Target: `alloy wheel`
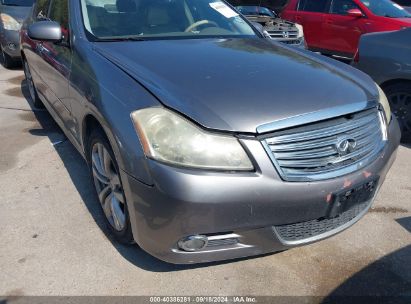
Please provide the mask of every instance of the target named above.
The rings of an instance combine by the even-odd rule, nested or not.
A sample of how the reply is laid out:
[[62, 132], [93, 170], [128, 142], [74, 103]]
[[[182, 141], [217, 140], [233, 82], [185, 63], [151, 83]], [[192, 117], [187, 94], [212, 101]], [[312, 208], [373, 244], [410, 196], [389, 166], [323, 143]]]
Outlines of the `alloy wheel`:
[[111, 226], [117, 231], [122, 231], [126, 225], [126, 216], [125, 212], [126, 208], [124, 194], [118, 173], [110, 154], [103, 144], [96, 142], [92, 148], [92, 170], [93, 178], [99, 199], [106, 217]]
[[395, 93], [389, 95], [388, 97], [392, 110], [392, 111], [397, 118], [399, 122], [402, 132], [407, 133], [411, 133], [411, 93], [406, 93], [399, 92]]

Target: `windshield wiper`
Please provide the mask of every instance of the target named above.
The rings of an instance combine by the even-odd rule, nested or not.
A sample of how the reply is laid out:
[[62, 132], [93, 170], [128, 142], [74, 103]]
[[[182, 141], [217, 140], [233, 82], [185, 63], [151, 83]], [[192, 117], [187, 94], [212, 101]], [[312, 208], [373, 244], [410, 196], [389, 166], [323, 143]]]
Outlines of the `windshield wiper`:
[[128, 36], [130, 37], [110, 37], [96, 38], [96, 41], [99, 42], [111, 42], [128, 41], [145, 41], [145, 39], [140, 37], [132, 36]]

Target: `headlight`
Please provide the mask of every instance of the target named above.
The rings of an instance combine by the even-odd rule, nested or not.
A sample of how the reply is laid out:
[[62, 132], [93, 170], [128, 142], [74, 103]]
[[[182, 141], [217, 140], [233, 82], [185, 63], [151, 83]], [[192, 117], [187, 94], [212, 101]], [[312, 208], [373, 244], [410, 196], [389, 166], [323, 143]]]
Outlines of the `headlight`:
[[391, 111], [389, 103], [387, 98], [385, 94], [378, 84], [376, 84], [379, 94], [379, 102], [382, 106], [385, 112], [386, 120], [387, 120], [387, 124], [389, 124], [391, 119]]
[[245, 151], [237, 139], [231, 136], [218, 135], [207, 132], [198, 127], [193, 123], [169, 110], [162, 108], [146, 108], [132, 113], [131, 117], [138, 133], [146, 156], [161, 161], [181, 166], [210, 169], [225, 170], [252, 170], [253, 166]]
[[3, 26], [5, 30], [10, 30], [19, 31], [21, 27], [21, 24], [12, 17], [6, 14], [2, 13], [1, 12], [0, 16]]
[[303, 26], [299, 24], [295, 24], [295, 26], [298, 30], [298, 34], [297, 38], [301, 38], [304, 37]]

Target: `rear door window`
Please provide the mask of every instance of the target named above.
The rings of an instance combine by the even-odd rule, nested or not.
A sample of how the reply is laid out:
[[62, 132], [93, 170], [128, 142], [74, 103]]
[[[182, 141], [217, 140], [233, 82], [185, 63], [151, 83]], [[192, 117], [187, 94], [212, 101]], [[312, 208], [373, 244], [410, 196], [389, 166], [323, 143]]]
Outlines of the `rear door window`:
[[298, 6], [298, 10], [300, 11], [313, 12], [318, 12], [323, 13], [328, 11], [329, 3], [329, 1], [327, 0], [300, 0]]

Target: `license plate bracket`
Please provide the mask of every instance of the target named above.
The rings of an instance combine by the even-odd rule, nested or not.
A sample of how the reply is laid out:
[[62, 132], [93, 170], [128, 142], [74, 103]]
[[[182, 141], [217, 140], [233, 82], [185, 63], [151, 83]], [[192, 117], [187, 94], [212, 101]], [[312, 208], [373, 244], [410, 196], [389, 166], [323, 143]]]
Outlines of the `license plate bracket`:
[[370, 200], [375, 194], [378, 183], [379, 178], [374, 178], [355, 186], [336, 193], [333, 196], [333, 202], [330, 207], [328, 213], [328, 218], [333, 218], [357, 205], [365, 202]]

